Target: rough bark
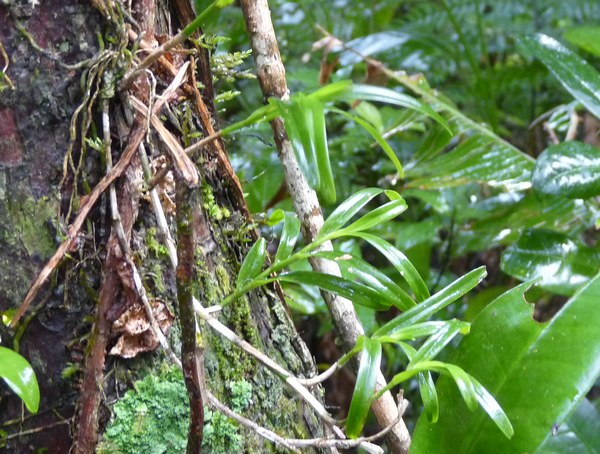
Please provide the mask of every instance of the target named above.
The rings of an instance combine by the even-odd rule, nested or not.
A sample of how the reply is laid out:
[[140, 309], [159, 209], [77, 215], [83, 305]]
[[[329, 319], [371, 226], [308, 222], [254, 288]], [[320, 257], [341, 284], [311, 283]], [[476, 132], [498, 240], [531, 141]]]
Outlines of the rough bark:
[[[38, 44], [56, 55], [59, 61], [71, 63], [93, 56], [98, 50], [96, 31], [103, 32], [110, 26], [93, 7], [94, 2], [46, 0], [34, 6], [24, 0], [0, 7], [0, 39], [11, 61], [7, 73], [17, 88], [0, 93], [0, 288], [0, 311], [18, 308], [32, 280], [55, 251], [70, 220], [65, 218], [74, 189], [84, 194], [86, 186], [92, 188], [106, 172], [94, 151], [81, 156], [82, 167], [76, 179], [70, 166], [62, 188], [63, 162], [69, 141], [70, 119], [82, 97], [79, 85], [81, 70], [67, 69], [58, 62], [37, 52], [15, 28], [15, 19], [19, 19]], [[12, 334], [20, 335], [20, 352], [30, 360], [38, 376], [42, 397], [40, 414], [21, 419], [21, 407], [17, 398], [2, 387], [0, 405], [0, 423], [8, 431], [7, 452], [27, 453], [43, 447], [50, 452], [68, 452], [71, 447], [76, 404], [81, 403], [80, 413], [99, 418], [100, 433], [110, 414], [110, 406], [124, 390], [111, 371], [127, 368], [134, 378], [140, 363], [103, 355], [116, 339], [109, 326], [132, 297], [124, 285], [118, 258], [112, 258], [116, 240], [110, 234], [111, 220], [106, 195], [94, 207], [81, 231], [76, 245], [43, 287], [15, 331], [3, 333], [2, 342], [9, 346]], [[256, 233], [239, 198], [239, 190], [222, 146], [204, 148], [197, 159], [201, 182], [194, 195], [197, 204], [193, 255], [198, 276], [194, 286], [196, 296], [205, 306], [216, 305], [231, 291], [239, 266]], [[322, 428], [314, 413], [293, 395], [280, 380], [208, 328], [201, 325], [208, 388], [226, 403], [231, 398], [230, 383], [243, 380], [253, 384], [252, 405], [244, 415], [285, 435], [299, 438], [322, 435]], [[298, 376], [311, 376], [316, 366], [296, 332], [282, 301], [268, 288], [253, 293], [224, 309], [220, 318], [244, 338]], [[121, 213], [126, 228], [132, 226], [132, 249], [141, 257], [149, 257], [144, 239], [153, 217], [148, 204], [142, 201], [137, 222], [135, 213]], [[173, 303], [176, 296], [174, 272], [164, 260], [161, 271], [166, 286], [161, 296]], [[98, 372], [97, 383], [89, 374], [81, 385], [62, 372], [72, 363]], [[273, 448], [256, 435], [244, 433], [242, 450], [263, 452]], [[98, 387], [103, 403], [91, 402], [87, 411], [80, 391]], [[156, 366], [164, 356], [145, 355], [146, 368]], [[79, 162], [81, 137], [77, 139], [72, 158], [75, 165]], [[113, 147], [115, 159], [126, 149], [126, 143]], [[161, 2], [155, 15], [157, 22], [167, 11]], [[98, 313], [100, 324], [90, 325], [88, 315]], [[150, 263], [141, 262], [141, 271], [148, 276]], [[159, 89], [170, 79], [158, 74]], [[191, 109], [197, 100], [186, 91]], [[145, 1], [133, 2], [135, 7], [144, 9]], [[161, 149], [156, 137], [152, 135], [155, 150]], [[89, 111], [94, 121], [97, 105]], [[100, 358], [90, 357], [92, 351], [99, 352]], [[120, 102], [115, 96], [113, 113]], [[204, 125], [197, 113], [196, 124]], [[94, 434], [86, 443], [95, 443]], [[116, 182], [122, 190], [124, 180]]]

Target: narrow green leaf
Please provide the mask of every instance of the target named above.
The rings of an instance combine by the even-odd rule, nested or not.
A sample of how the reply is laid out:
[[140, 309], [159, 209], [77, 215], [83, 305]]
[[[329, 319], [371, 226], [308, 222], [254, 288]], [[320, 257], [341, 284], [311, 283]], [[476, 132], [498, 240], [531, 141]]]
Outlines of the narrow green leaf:
[[472, 378], [465, 371], [459, 367], [451, 364], [446, 364], [446, 368], [456, 385], [469, 410], [474, 411], [478, 405], [478, 401], [474, 383]]
[[256, 242], [249, 251], [241, 265], [236, 284], [237, 288], [239, 288], [247, 282], [251, 280], [259, 274], [265, 262], [266, 256], [266, 243], [265, 239], [261, 237]]
[[0, 347], [0, 376], [7, 384], [16, 395], [20, 397], [25, 404], [28, 410], [32, 413], [37, 413], [39, 408], [40, 396], [39, 387], [34, 370], [26, 359], [14, 351], [4, 347]]
[[436, 389], [430, 372], [426, 372], [417, 374], [417, 379], [420, 393], [424, 406], [426, 415], [429, 421], [433, 423], [437, 422], [439, 415], [439, 403]]
[[573, 199], [594, 197], [600, 194], [600, 150], [591, 145], [575, 141], [569, 141], [551, 146], [541, 153], [537, 160], [532, 177], [533, 187], [540, 193], [560, 196]]
[[478, 285], [481, 280], [487, 275], [485, 267], [479, 267], [463, 276], [437, 293], [421, 303], [390, 321], [380, 328], [373, 336], [391, 335], [397, 329], [415, 324], [426, 320], [439, 311], [458, 299]]
[[524, 37], [522, 41], [524, 47], [543, 63], [557, 78], [565, 88], [595, 116], [600, 119], [600, 74], [589, 64], [576, 54], [551, 37], [543, 34], [535, 34], [537, 35]]
[[361, 354], [360, 363], [355, 387], [347, 419], [346, 424], [346, 433], [349, 438], [357, 438], [361, 434], [371, 403], [373, 397], [381, 360], [381, 343], [374, 339], [364, 338], [364, 345]]
[[330, 160], [327, 139], [325, 115], [323, 104], [319, 101], [313, 98], [308, 97], [306, 100], [307, 108], [311, 112], [313, 119], [313, 133], [316, 158], [316, 163], [320, 177], [321, 184], [319, 190], [319, 194], [326, 204], [330, 204], [336, 202], [336, 192]]
[[352, 115], [339, 109], [332, 109], [330, 110], [341, 115], [353, 121], [354, 121], [365, 129], [381, 147], [385, 153], [392, 162], [400, 178], [404, 178], [404, 170], [396, 154], [389, 144], [376, 128], [364, 120], [357, 116]]
[[365, 261], [349, 254], [338, 251], [320, 251], [313, 255], [328, 259], [336, 262], [342, 271], [342, 275], [347, 275], [351, 278], [357, 279], [377, 291], [389, 301], [393, 305], [402, 311], [405, 311], [416, 305], [414, 301], [404, 290], [395, 283], [386, 275]]
[[386, 241], [374, 235], [367, 233], [361, 232], [351, 234], [368, 242], [387, 258], [394, 267], [406, 281], [414, 293], [417, 301], [422, 301], [429, 298], [430, 294], [428, 288], [420, 275], [414, 266], [406, 256], [395, 247]]
[[465, 329], [468, 334], [469, 325], [468, 323], [456, 320], [446, 322], [436, 333], [435, 333], [428, 338], [418, 350], [416, 354], [412, 358], [407, 368], [409, 369], [416, 363], [424, 361], [428, 361], [434, 359], [455, 336], [461, 332], [465, 333]]
[[383, 192], [383, 190], [378, 188], [367, 188], [356, 192], [338, 206], [331, 214], [325, 222], [318, 234], [317, 238], [322, 237], [335, 231], [340, 229], [370, 201], [375, 197]]
[[273, 211], [266, 223], [268, 226], [272, 227], [280, 223], [285, 217], [285, 212], [281, 209], [277, 209]]
[[284, 225], [280, 240], [279, 246], [275, 256], [274, 262], [276, 263], [289, 257], [293, 250], [299, 235], [300, 229], [300, 220], [294, 215], [286, 212], [284, 219]]
[[310, 97], [318, 100], [322, 103], [339, 100], [340, 96], [347, 92], [352, 84], [352, 80], [343, 80], [325, 85], [309, 95]]
[[344, 229], [339, 231], [339, 236], [345, 236], [351, 234], [357, 233], [382, 224], [393, 219], [406, 210], [407, 206], [406, 202], [402, 199], [395, 199], [371, 211]]
[[429, 336], [433, 334], [443, 327], [448, 321], [430, 321], [412, 325], [397, 329], [392, 333], [388, 335], [374, 336], [371, 337], [376, 338], [383, 343], [396, 343], [408, 340], [414, 340], [420, 337]]
[[293, 282], [314, 285], [324, 290], [334, 293], [350, 300], [354, 303], [368, 307], [377, 310], [384, 310], [389, 308], [391, 304], [383, 294], [363, 284], [340, 277], [324, 273], [308, 271], [293, 271], [278, 276], [278, 280], [285, 282]]
[[431, 118], [448, 130], [448, 132], [452, 133], [451, 129], [446, 120], [429, 106], [408, 95], [380, 86], [361, 84], [352, 84], [342, 98], [347, 101], [362, 100], [380, 102], [407, 108], [418, 112]]
[[594, 384], [600, 374], [600, 312], [597, 307], [600, 296], [600, 276], [599, 274], [573, 296], [548, 323], [538, 323], [533, 318], [533, 306], [524, 301], [524, 293], [531, 284], [523, 284], [506, 293], [487, 306], [473, 322], [470, 335], [463, 339], [452, 361], [477, 379], [474, 383], [480, 404], [488, 406], [488, 413], [499, 414], [499, 408], [491, 402], [490, 395], [478, 388], [478, 383], [482, 384], [495, 398], [514, 426], [514, 437], [510, 440], [490, 422], [482, 411], [471, 412], [459, 402], [463, 398], [454, 390], [449, 380], [443, 377], [436, 383], [440, 402], [440, 420], [433, 426], [420, 417], [414, 434], [412, 450], [415, 454], [438, 452], [482, 453], [536, 452], [545, 441], [552, 436], [553, 428], [560, 426]]
[[487, 391], [485, 387], [474, 378], [470, 377], [474, 386], [478, 402], [485, 412], [490, 416], [492, 420], [508, 440], [514, 435], [514, 429], [508, 417], [505, 412], [492, 395]]

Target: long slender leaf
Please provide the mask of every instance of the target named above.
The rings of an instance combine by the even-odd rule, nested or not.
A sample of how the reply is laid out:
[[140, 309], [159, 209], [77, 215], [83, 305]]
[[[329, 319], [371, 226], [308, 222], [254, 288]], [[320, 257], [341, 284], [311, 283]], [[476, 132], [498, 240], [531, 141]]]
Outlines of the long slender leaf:
[[417, 338], [432, 335], [444, 326], [449, 321], [429, 321], [427, 322], [423, 322], [397, 329], [389, 335], [371, 336], [378, 339], [381, 343], [398, 343], [407, 340], [414, 340]]
[[238, 288], [258, 275], [264, 265], [266, 258], [266, 243], [265, 239], [261, 237], [256, 242], [249, 251], [242, 264], [239, 271], [236, 285]]
[[375, 197], [383, 192], [383, 190], [378, 188], [367, 188], [356, 192], [338, 206], [331, 214], [325, 222], [318, 234], [317, 238], [322, 237], [332, 232], [340, 229], [370, 201]]
[[303, 271], [294, 271], [277, 276], [280, 281], [300, 283], [318, 286], [319, 288], [339, 295], [352, 301], [353, 303], [365, 306], [377, 310], [384, 310], [389, 308], [391, 304], [383, 294], [363, 284], [340, 277], [324, 273]]
[[469, 323], [456, 320], [446, 322], [436, 333], [435, 333], [427, 339], [412, 358], [408, 366], [409, 369], [413, 363], [417, 363], [423, 361], [428, 361], [434, 359], [449, 342], [459, 333], [467, 334], [469, 329]]
[[430, 372], [424, 372], [417, 375], [418, 384], [420, 393], [428, 420], [433, 423], [437, 422], [439, 415], [439, 402], [434, 382]]
[[382, 224], [393, 219], [406, 210], [407, 206], [406, 202], [401, 198], [399, 199], [393, 200], [371, 211], [344, 229], [338, 232], [340, 236], [343, 236], [363, 231]]
[[332, 109], [330, 110], [355, 122], [361, 126], [366, 130], [381, 147], [384, 152], [393, 163], [400, 178], [404, 178], [404, 170], [396, 154], [389, 144], [376, 128], [374, 127], [366, 121], [359, 117], [348, 113], [339, 109]]
[[342, 98], [347, 101], [362, 100], [380, 102], [407, 108], [416, 111], [433, 119], [445, 128], [452, 134], [452, 131], [446, 120], [429, 106], [410, 96], [384, 87], [372, 85], [358, 84], [352, 84]]
[[537, 35], [524, 37], [522, 41], [524, 47], [543, 63], [557, 78], [565, 88], [595, 116], [600, 119], [600, 74], [587, 62], [553, 38], [544, 34], [535, 34]]
[[34, 370], [26, 359], [14, 351], [4, 347], [0, 347], [0, 378], [2, 378], [16, 395], [20, 397], [25, 404], [28, 410], [32, 413], [37, 413], [39, 408], [40, 396], [39, 387]]
[[312, 115], [313, 135], [315, 147], [316, 159], [316, 163], [320, 177], [321, 184], [319, 190], [319, 194], [326, 203], [330, 204], [336, 201], [336, 192], [330, 160], [327, 139], [325, 115], [323, 104], [319, 101], [313, 98], [307, 97], [306, 104]]
[[485, 267], [479, 267], [463, 276], [437, 293], [408, 311], [400, 315], [384, 325], [374, 335], [374, 337], [386, 335], [390, 335], [397, 329], [424, 321], [440, 310], [452, 303], [474, 288], [487, 274]]
[[382, 239], [371, 234], [362, 232], [355, 232], [352, 236], [358, 237], [368, 242], [387, 258], [394, 267], [406, 281], [414, 292], [417, 301], [422, 301], [426, 299], [430, 296], [428, 288], [420, 275], [414, 266], [406, 256], [394, 246]]
[[364, 338], [364, 345], [362, 350], [359, 368], [355, 388], [350, 407], [346, 424], [346, 432], [349, 438], [357, 438], [360, 434], [364, 425], [370, 406], [373, 397], [381, 360], [381, 343], [374, 339]]
[[275, 263], [276, 263], [288, 257], [294, 249], [300, 230], [300, 221], [296, 216], [286, 212], [284, 219], [284, 224], [280, 240], [280, 243], [274, 259]]
[[361, 281], [382, 294], [393, 305], [399, 309], [405, 311], [416, 305], [415, 301], [400, 287], [394, 282], [389, 277], [367, 262], [351, 255], [338, 251], [319, 251], [314, 255], [335, 261], [343, 272], [351, 277], [357, 278]]

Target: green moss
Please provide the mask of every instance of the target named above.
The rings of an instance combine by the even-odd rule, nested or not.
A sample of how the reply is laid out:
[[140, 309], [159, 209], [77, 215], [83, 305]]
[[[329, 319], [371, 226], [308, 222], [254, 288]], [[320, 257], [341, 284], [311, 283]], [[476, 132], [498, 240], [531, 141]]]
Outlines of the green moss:
[[146, 237], [146, 243], [148, 250], [154, 254], [158, 258], [168, 258], [169, 256], [168, 250], [166, 246], [159, 241], [156, 236], [157, 235], [157, 231], [156, 227], [152, 227], [147, 230]]
[[49, 258], [54, 252], [56, 248], [54, 239], [46, 225], [46, 223], [56, 217], [57, 209], [57, 203], [46, 197], [37, 200], [30, 198], [25, 199], [16, 203], [8, 203], [8, 221], [10, 225], [6, 232], [11, 232], [11, 238], [5, 238], [8, 244], [21, 243], [25, 248], [30, 256], [38, 255], [42, 258]]
[[202, 188], [203, 206], [211, 218], [219, 221], [225, 218], [229, 218], [231, 214], [230, 210], [226, 207], [222, 207], [217, 204], [212, 190], [208, 184], [204, 184]]
[[[128, 391], [122, 399], [115, 404], [112, 417], [98, 450], [99, 454], [118, 453], [125, 454], [142, 452], [146, 454], [179, 453], [185, 452], [189, 421], [189, 411], [187, 393], [182, 373], [177, 368], [165, 368], [159, 376], [151, 375], [135, 383], [133, 390]], [[240, 450], [243, 438], [236, 423], [218, 412], [205, 408], [205, 422], [203, 438], [203, 452], [214, 453], [228, 453]], [[252, 386], [244, 381], [230, 383], [228, 387], [232, 397], [232, 406], [235, 411], [242, 411], [251, 403]]]

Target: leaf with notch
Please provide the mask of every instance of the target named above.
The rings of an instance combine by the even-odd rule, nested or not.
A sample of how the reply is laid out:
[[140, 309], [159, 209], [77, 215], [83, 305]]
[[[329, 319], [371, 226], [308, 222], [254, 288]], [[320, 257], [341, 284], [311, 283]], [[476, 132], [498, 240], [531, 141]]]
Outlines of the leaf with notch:
[[360, 434], [363, 428], [371, 403], [373, 397], [381, 360], [381, 343], [374, 339], [364, 338], [364, 344], [361, 353], [360, 363], [353, 395], [346, 423], [346, 432], [349, 438], [357, 438]]

